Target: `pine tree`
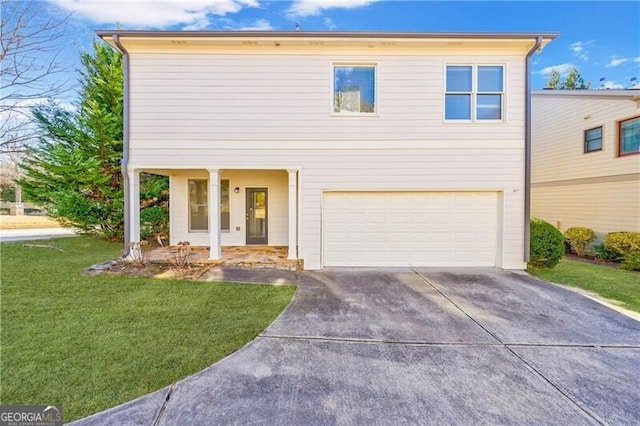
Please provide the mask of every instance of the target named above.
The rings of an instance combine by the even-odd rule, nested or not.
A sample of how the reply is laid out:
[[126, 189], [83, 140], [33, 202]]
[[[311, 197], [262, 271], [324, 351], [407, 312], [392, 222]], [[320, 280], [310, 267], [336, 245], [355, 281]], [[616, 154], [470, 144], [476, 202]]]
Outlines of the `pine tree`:
[[[84, 69], [81, 73], [80, 90], [80, 99], [74, 112], [52, 103], [34, 108], [33, 113], [41, 136], [38, 144], [28, 155], [23, 165], [24, 177], [20, 182], [27, 197], [34, 202], [43, 206], [51, 216], [86, 233], [94, 234], [112, 240], [122, 239], [124, 230], [123, 193], [120, 164], [123, 146], [123, 80], [121, 55], [103, 43], [94, 43], [94, 52], [82, 54], [81, 61]], [[168, 184], [165, 178], [150, 176], [141, 179], [141, 204], [153, 209], [153, 215], [158, 215], [158, 205], [165, 215], [168, 195]], [[141, 210], [142, 223], [146, 214]], [[154, 220], [166, 225], [166, 221]]]

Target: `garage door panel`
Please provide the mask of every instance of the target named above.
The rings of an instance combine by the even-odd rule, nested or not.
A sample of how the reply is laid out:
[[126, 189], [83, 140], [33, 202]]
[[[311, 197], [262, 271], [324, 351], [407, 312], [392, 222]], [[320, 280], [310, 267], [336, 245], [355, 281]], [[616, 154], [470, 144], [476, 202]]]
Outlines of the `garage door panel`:
[[498, 193], [489, 192], [329, 192], [324, 195], [323, 216], [323, 249], [324, 265], [329, 266], [495, 266], [498, 216]]

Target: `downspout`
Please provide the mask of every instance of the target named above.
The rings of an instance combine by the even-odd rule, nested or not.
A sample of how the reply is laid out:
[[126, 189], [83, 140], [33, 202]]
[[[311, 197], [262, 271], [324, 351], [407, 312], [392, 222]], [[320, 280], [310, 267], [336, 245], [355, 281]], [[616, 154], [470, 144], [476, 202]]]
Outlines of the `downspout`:
[[123, 55], [123, 154], [121, 162], [121, 171], [123, 179], [124, 215], [124, 244], [123, 257], [128, 256], [130, 247], [129, 247], [131, 236], [130, 212], [131, 208], [129, 199], [130, 185], [128, 173], [130, 135], [129, 130], [129, 105], [129, 56], [128, 52], [121, 42], [118, 33], [111, 36], [114, 43]]
[[534, 45], [530, 51], [526, 54], [525, 73], [525, 162], [524, 213], [524, 261], [526, 264], [529, 260], [530, 250], [530, 229], [531, 207], [531, 192], [530, 188], [531, 184], [531, 83], [530, 60], [532, 56], [536, 53], [542, 44], [543, 40], [543, 36], [538, 36]]

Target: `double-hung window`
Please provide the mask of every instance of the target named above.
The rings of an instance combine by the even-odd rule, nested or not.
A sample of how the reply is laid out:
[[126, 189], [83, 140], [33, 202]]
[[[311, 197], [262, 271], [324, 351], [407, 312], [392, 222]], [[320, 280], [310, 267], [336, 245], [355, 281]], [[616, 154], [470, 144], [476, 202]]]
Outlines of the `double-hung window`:
[[375, 65], [349, 64], [333, 66], [333, 113], [350, 115], [357, 114], [372, 114], [376, 112], [376, 69]]
[[640, 116], [618, 122], [618, 135], [619, 139], [618, 144], [620, 156], [640, 153]]
[[[189, 231], [208, 231], [208, 181], [205, 179], [191, 179], [188, 181], [189, 195]], [[220, 223], [222, 231], [229, 231], [230, 227], [229, 200], [229, 180], [220, 180]]]
[[594, 128], [584, 131], [584, 152], [587, 153], [602, 150], [603, 137], [602, 126]]
[[504, 97], [504, 65], [446, 65], [446, 72], [445, 109], [444, 113], [446, 121], [503, 121]]

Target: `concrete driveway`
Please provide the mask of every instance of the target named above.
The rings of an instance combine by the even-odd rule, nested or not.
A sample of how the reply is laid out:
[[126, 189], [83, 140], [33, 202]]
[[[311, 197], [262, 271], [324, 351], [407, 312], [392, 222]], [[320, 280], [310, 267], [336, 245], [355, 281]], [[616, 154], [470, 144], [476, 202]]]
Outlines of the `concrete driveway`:
[[77, 422], [83, 424], [205, 425], [210, 424], [394, 424], [639, 424], [640, 416], [640, 323], [574, 292], [520, 274], [494, 269], [418, 269], [380, 270], [331, 270], [302, 273], [297, 295], [284, 313], [252, 343], [206, 370], [155, 393]]

